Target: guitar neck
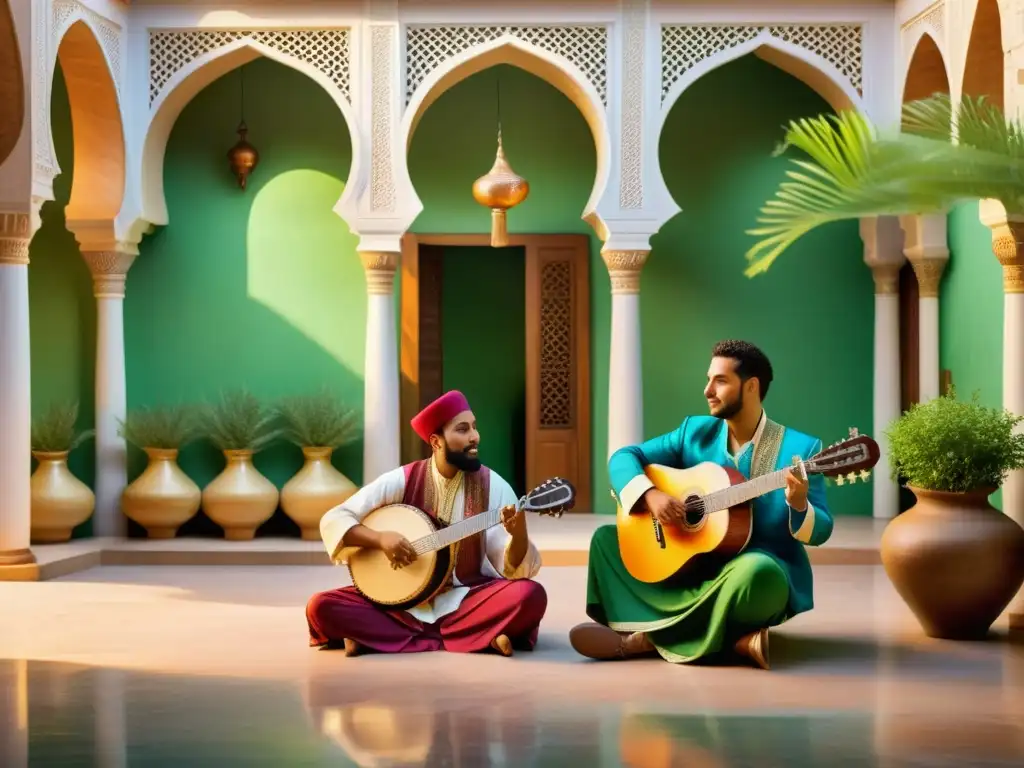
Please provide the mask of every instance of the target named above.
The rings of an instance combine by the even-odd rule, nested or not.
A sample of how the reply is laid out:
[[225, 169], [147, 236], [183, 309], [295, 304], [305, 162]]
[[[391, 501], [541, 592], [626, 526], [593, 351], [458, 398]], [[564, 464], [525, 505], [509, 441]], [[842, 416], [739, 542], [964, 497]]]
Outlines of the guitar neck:
[[725, 509], [747, 502], [778, 489], [785, 487], [788, 468], [763, 475], [734, 486], [711, 493], [704, 497], [705, 511], [708, 513]]
[[468, 518], [441, 529], [425, 537], [416, 540], [413, 545], [417, 553], [421, 555], [430, 552], [438, 551], [457, 542], [481, 532], [501, 522], [501, 507]]

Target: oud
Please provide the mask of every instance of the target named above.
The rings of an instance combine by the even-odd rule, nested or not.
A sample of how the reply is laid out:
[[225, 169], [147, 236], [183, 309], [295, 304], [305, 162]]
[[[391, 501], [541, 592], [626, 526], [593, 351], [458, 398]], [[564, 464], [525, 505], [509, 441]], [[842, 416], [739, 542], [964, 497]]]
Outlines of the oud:
[[[677, 469], [661, 465], [648, 465], [643, 470], [656, 488], [682, 501], [686, 511], [681, 525], [663, 526], [641, 505], [632, 514], [617, 505], [616, 523], [621, 557], [628, 572], [639, 581], [647, 583], [662, 582], [683, 572], [697, 559], [703, 556], [730, 558], [742, 552], [750, 541], [753, 525], [753, 499], [785, 487], [787, 468], [751, 479], [745, 477], [734, 467], [705, 462], [688, 469]], [[852, 483], [859, 477], [866, 481], [880, 456], [877, 442], [851, 428], [851, 437], [824, 449], [808, 460], [795, 459], [794, 466], [799, 476], [804, 478], [816, 474], [837, 478], [837, 484]]]
[[[360, 523], [377, 532], [393, 531], [403, 536], [412, 544], [418, 558], [407, 566], [395, 570], [385, 553], [380, 549], [360, 548], [349, 557], [348, 565], [355, 588], [371, 602], [388, 609], [403, 610], [430, 601], [442, 589], [455, 567], [452, 551], [457, 542], [482, 532], [502, 522], [501, 508], [486, 511], [448, 526], [442, 526], [425, 512], [413, 506], [399, 503], [383, 506], [371, 512]], [[574, 506], [576, 494], [575, 489], [569, 481], [556, 477], [546, 481], [518, 500], [515, 509], [557, 518]]]

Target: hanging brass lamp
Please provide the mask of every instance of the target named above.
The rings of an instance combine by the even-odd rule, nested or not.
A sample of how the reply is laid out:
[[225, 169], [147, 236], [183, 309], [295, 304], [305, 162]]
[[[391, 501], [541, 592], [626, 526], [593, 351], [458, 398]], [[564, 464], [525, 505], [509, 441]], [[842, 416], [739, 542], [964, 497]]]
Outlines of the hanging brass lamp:
[[241, 92], [241, 118], [237, 131], [239, 139], [227, 154], [231, 171], [242, 190], [246, 189], [247, 179], [259, 163], [259, 152], [246, 139], [248, 129], [244, 119], [244, 65], [240, 70]]
[[472, 189], [474, 198], [478, 203], [491, 209], [492, 213], [491, 247], [503, 247], [508, 245], [507, 210], [520, 204], [527, 198], [529, 191], [529, 182], [515, 173], [507, 161], [503, 150], [500, 115], [500, 82], [499, 80], [498, 103], [498, 132], [497, 151], [494, 163], [489, 172], [475, 181]]

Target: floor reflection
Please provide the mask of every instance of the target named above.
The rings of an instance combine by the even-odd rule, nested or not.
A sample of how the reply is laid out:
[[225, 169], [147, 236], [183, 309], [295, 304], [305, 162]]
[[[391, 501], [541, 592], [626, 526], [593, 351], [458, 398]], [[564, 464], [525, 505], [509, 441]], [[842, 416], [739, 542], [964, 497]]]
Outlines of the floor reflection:
[[569, 691], [510, 694], [494, 683], [416, 685], [389, 682], [374, 691], [346, 679], [344, 669], [295, 683], [150, 674], [50, 662], [0, 661], [0, 767], [46, 766], [117, 768], [128, 766], [421, 766], [462, 768], [588, 766], [628, 766], [632, 768], [704, 768], [829, 766], [1007, 766], [1024, 764], [1024, 722], [1012, 717], [973, 717], [950, 700], [948, 714], [927, 716], [903, 712], [880, 716], [878, 711], [792, 711], [784, 709], [695, 711], [682, 700], [676, 708], [631, 702], [601, 702], [573, 699]]

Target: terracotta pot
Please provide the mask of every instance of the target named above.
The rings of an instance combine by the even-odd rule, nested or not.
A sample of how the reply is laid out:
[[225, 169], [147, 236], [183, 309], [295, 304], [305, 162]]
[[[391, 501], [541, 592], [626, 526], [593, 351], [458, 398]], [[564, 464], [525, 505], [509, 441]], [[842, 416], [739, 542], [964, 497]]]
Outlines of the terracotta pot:
[[68, 452], [45, 452], [33, 451], [32, 455], [39, 463], [31, 478], [31, 543], [53, 543], [69, 541], [74, 528], [89, 519], [95, 509], [95, 497], [93, 491], [73, 474], [67, 466]]
[[891, 521], [883, 532], [881, 554], [885, 570], [897, 591], [913, 612], [929, 637], [949, 639], [978, 639], [984, 636], [1024, 582], [1024, 530], [1013, 520], [993, 507], [987, 499], [996, 489], [986, 488], [964, 493], [932, 491], [910, 486], [918, 500], [913, 507]]
[[279, 499], [279, 492], [276, 486], [256, 469], [253, 463], [251, 450], [225, 450], [226, 468], [202, 490], [202, 509], [209, 518], [223, 528], [226, 540], [249, 540], [254, 538], [256, 529], [270, 518], [276, 511]]
[[333, 449], [328, 447], [303, 447], [302, 452], [306, 459], [304, 465], [281, 489], [281, 508], [300, 527], [302, 540], [320, 540], [319, 524], [324, 512], [343, 502], [356, 492], [357, 486], [331, 464]]
[[144, 472], [125, 489], [122, 495], [122, 510], [126, 516], [146, 529], [149, 538], [160, 539], [173, 538], [180, 527], [198, 512], [201, 500], [201, 490], [179, 467], [176, 460], [179, 452], [175, 449], [143, 448], [150, 460]]

